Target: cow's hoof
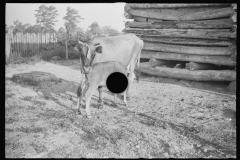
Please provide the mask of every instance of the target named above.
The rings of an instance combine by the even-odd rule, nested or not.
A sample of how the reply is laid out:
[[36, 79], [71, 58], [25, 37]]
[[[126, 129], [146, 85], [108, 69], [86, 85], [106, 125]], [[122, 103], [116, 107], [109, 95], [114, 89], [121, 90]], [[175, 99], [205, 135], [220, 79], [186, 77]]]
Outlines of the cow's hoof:
[[128, 95], [126, 98], [129, 102], [130, 98]]

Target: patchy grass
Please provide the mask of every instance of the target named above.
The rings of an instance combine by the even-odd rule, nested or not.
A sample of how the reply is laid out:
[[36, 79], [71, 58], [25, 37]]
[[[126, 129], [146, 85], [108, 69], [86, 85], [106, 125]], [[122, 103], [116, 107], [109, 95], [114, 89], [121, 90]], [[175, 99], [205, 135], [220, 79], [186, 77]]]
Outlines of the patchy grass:
[[[61, 95], [68, 91], [74, 92], [76, 88], [71, 81], [65, 79], [60, 82], [51, 81], [50, 79], [41, 79], [39, 85], [38, 92], [42, 92], [43, 96], [38, 95], [29, 85], [22, 86], [17, 83], [6, 83], [6, 95], [9, 95], [6, 100], [5, 121], [5, 144], [6, 157], [27, 158], [31, 158], [35, 157], [42, 158], [107, 158], [208, 158], [212, 157], [221, 158], [236, 158], [236, 125], [231, 125], [234, 118], [236, 107], [235, 101], [230, 97], [198, 91], [179, 86], [159, 83], [145, 82], [133, 83], [129, 107], [123, 106], [121, 101], [115, 106], [112, 105], [113, 97], [105, 92], [103, 93], [104, 101], [104, 105], [103, 109], [96, 109], [98, 97], [97, 91], [92, 98], [90, 109], [93, 116], [90, 120], [84, 117], [85, 110], [81, 109], [83, 115], [79, 115], [76, 110], [71, 107], [76, 104], [76, 99], [64, 98]], [[62, 73], [77, 72], [72, 69], [70, 63], [59, 70], [59, 66], [55, 66], [54, 72], [57, 78]], [[40, 65], [47, 73], [50, 69], [53, 74], [54, 64], [51, 68]], [[74, 75], [70, 78], [78, 80], [78, 75]], [[21, 67], [14, 69], [14, 73]], [[48, 97], [48, 101], [43, 97]], [[25, 91], [23, 95], [21, 91]]]

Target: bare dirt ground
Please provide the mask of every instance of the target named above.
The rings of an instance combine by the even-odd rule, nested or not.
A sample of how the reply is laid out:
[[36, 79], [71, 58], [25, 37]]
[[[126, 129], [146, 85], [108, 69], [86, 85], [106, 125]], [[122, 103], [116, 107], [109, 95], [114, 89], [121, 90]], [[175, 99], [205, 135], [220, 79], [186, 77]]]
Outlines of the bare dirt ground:
[[[142, 81], [138, 83], [134, 82], [131, 91], [131, 98], [128, 103], [130, 107], [125, 107], [120, 99], [118, 105], [114, 106], [112, 102], [114, 97], [108, 93], [104, 92], [104, 105], [103, 109], [97, 109], [97, 104], [98, 92], [96, 91], [90, 107], [93, 118], [88, 119], [84, 116], [86, 110], [82, 109], [83, 115], [78, 115], [75, 109], [76, 101], [75, 93], [80, 79], [80, 75], [77, 61], [61, 61], [56, 64], [47, 62], [39, 62], [32, 64], [11, 64], [6, 66], [5, 83], [5, 153], [7, 158], [79, 158], [105, 158], [109, 157], [118, 158], [200, 158], [223, 158], [236, 157], [236, 95], [219, 94], [193, 89], [171, 84]], [[36, 79], [41, 76], [45, 77], [37, 81], [33, 81], [16, 78], [10, 79], [15, 75], [21, 76], [26, 73]]]

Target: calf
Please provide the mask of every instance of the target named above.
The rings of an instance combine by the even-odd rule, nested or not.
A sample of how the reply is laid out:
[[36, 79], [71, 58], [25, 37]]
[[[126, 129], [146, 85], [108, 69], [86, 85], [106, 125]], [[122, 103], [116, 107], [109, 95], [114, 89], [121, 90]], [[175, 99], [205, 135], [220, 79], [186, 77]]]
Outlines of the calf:
[[[88, 74], [85, 74], [85, 78], [83, 84], [84, 85], [79, 86], [78, 91], [77, 89], [78, 102], [77, 104], [78, 112], [81, 113], [80, 111], [82, 98], [85, 97], [86, 111], [88, 119], [89, 118], [91, 118], [91, 116], [89, 108], [91, 98], [94, 92], [100, 85], [102, 86], [106, 86], [106, 81], [109, 75], [115, 72], [119, 72], [125, 74], [123, 75], [127, 76], [127, 71], [121, 62], [111, 61], [105, 61], [107, 62], [102, 62], [96, 63], [91, 66], [91, 71], [88, 72]], [[124, 92], [124, 101], [126, 106], [127, 106], [126, 93], [126, 89]], [[114, 103], [116, 103], [116, 94], [114, 94]]]

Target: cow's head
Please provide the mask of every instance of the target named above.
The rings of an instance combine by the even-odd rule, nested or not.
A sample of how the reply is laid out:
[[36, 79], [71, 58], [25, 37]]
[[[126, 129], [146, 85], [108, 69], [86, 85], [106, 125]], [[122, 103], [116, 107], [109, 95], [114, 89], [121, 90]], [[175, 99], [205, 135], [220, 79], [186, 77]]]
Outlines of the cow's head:
[[91, 44], [84, 43], [80, 41], [79, 40], [77, 45], [75, 45], [74, 50], [79, 53], [80, 53], [80, 61], [82, 69], [86, 70], [85, 71], [85, 73], [90, 73], [92, 69], [91, 67], [90, 67], [94, 58], [96, 53], [102, 53], [102, 46], [100, 46], [100, 43], [89, 43]]

